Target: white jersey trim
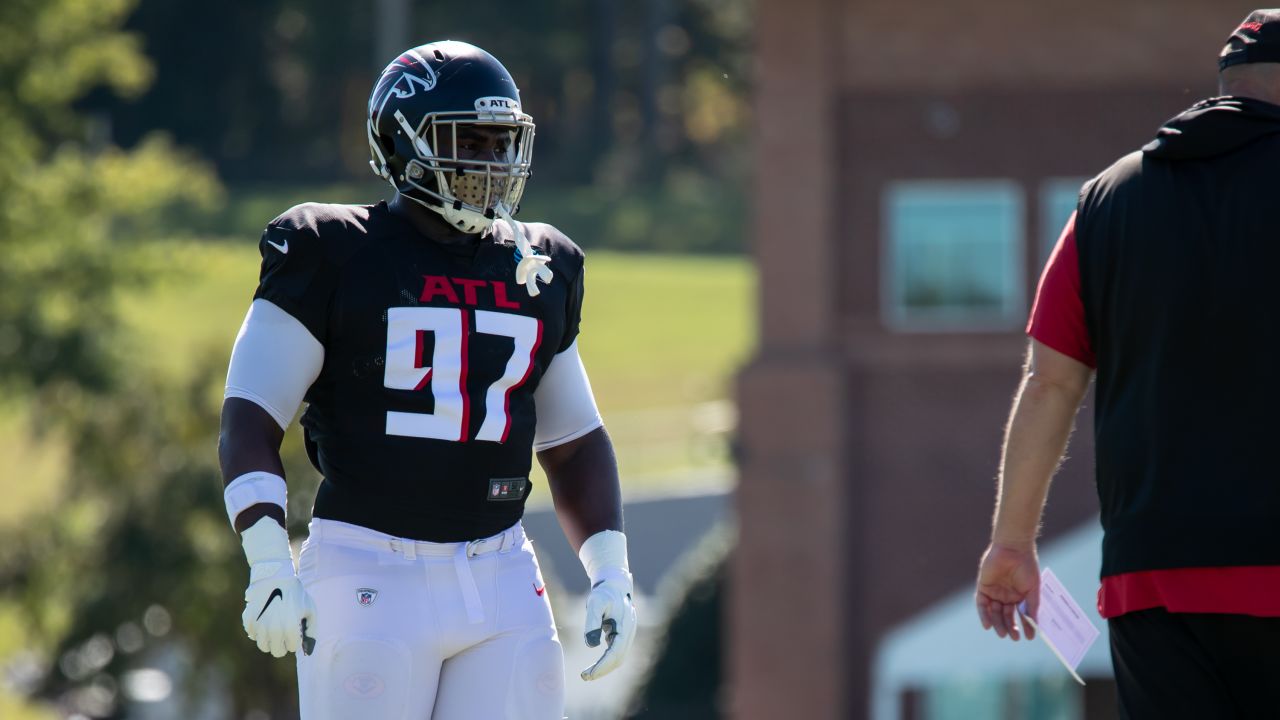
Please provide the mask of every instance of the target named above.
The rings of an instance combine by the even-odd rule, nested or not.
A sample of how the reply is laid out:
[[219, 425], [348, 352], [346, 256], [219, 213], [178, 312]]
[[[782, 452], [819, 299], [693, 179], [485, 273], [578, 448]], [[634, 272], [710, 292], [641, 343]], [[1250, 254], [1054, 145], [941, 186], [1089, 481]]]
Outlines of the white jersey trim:
[[302, 402], [306, 392], [318, 376], [324, 362], [324, 348], [299, 320], [266, 299], [255, 299], [251, 305], [240, 330], [231, 354], [224, 397], [245, 399], [262, 407], [282, 429], [287, 429]]
[[577, 439], [604, 425], [600, 414], [575, 340], [569, 347], [554, 357], [542, 377], [534, 395], [537, 412], [537, 421], [534, 440], [534, 450], [540, 452]]

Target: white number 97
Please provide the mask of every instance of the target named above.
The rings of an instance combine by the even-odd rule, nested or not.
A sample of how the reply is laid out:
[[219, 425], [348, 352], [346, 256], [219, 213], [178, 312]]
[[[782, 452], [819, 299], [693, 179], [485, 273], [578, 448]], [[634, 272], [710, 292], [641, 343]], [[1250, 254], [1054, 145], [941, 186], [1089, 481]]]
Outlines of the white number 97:
[[[467, 387], [468, 346], [471, 333], [469, 311], [457, 308], [417, 307], [389, 308], [384, 386], [396, 390], [421, 391], [429, 387], [435, 401], [434, 413], [387, 412], [386, 434], [464, 442], [470, 422], [470, 402]], [[542, 336], [542, 321], [522, 315], [481, 310], [474, 310], [475, 332], [510, 337], [514, 340], [514, 351], [502, 375], [488, 387], [485, 397], [484, 420], [472, 439], [505, 443], [511, 426], [509, 407], [511, 393], [528, 380]], [[434, 335], [434, 348], [429, 364], [423, 356], [426, 332]]]

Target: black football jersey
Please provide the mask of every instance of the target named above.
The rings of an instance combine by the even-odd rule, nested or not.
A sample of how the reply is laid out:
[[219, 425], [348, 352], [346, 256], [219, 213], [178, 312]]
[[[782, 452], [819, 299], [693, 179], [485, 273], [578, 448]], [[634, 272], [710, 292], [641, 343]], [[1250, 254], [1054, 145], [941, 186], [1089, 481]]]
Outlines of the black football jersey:
[[578, 332], [583, 291], [583, 252], [551, 225], [521, 223], [537, 255], [549, 255], [554, 278], [535, 298], [515, 278], [517, 252], [509, 225], [499, 221], [474, 244], [459, 248], [430, 241], [383, 203], [372, 206], [305, 204], [291, 209], [268, 225], [259, 244], [263, 259], [256, 297], [270, 301], [298, 319], [326, 349], [322, 371], [308, 391], [302, 423], [312, 461], [323, 476], [314, 507], [314, 516], [356, 524], [400, 537], [449, 543], [491, 536], [518, 521], [531, 488], [529, 481], [536, 416], [534, 391], [554, 355], [570, 347]]

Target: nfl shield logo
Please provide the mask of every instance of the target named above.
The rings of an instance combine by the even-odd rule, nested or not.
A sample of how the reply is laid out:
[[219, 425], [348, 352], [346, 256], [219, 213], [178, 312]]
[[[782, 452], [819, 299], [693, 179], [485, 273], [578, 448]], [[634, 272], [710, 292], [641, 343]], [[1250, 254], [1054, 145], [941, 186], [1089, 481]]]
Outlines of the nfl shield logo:
[[373, 604], [376, 599], [378, 593], [377, 590], [369, 588], [361, 588], [356, 590], [358, 604], [363, 607], [367, 607]]

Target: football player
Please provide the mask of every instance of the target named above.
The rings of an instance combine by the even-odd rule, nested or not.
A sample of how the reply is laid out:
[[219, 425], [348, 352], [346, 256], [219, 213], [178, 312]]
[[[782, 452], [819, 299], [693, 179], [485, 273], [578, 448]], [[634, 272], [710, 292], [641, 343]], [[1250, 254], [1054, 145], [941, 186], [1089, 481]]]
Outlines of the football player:
[[[228, 516], [241, 537], [251, 572], [242, 619], [247, 636], [278, 658], [296, 650], [302, 719], [561, 719], [564, 701], [563, 656], [535, 555], [520, 526], [534, 450], [545, 471], [560, 522], [591, 580], [584, 640], [603, 654], [581, 677], [593, 681], [620, 666], [636, 630], [616, 462], [576, 346], [583, 296], [583, 252], [552, 226], [513, 220], [529, 175], [534, 125], [507, 70], [489, 53], [466, 43], [445, 41], [409, 49], [384, 69], [369, 99], [367, 130], [373, 171], [397, 189], [392, 201], [370, 205], [303, 204], [272, 220], [262, 235], [260, 283], [231, 353], [219, 448]], [[304, 399], [303, 432], [310, 459], [323, 476], [296, 574], [285, 524], [286, 490], [279, 450], [284, 432]]]

